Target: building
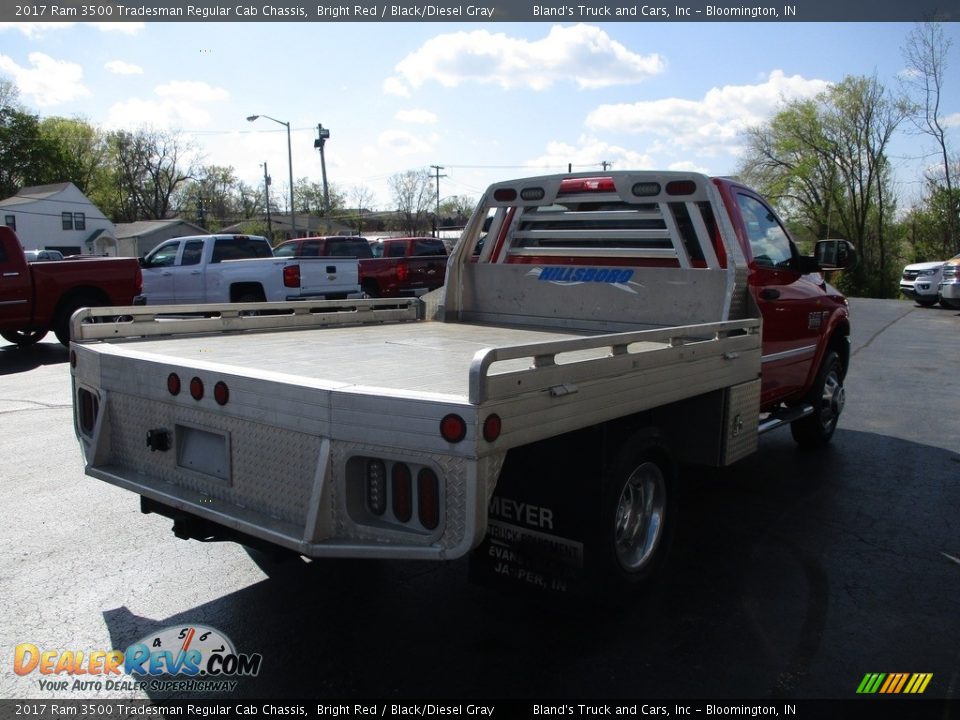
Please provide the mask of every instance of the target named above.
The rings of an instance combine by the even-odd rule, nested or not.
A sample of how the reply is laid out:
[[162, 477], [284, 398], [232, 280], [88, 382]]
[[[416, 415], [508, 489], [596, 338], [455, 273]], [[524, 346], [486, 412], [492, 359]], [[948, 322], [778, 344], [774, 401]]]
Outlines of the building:
[[0, 221], [15, 231], [26, 250], [50, 249], [57, 250], [66, 255], [91, 254], [116, 254], [116, 238], [114, 225], [72, 182], [24, 188], [14, 196], [0, 201]]
[[185, 220], [177, 219], [165, 219], [116, 224], [116, 233], [117, 255], [135, 257], [142, 257], [162, 242], [172, 238], [195, 235], [207, 235], [208, 231], [199, 226]]

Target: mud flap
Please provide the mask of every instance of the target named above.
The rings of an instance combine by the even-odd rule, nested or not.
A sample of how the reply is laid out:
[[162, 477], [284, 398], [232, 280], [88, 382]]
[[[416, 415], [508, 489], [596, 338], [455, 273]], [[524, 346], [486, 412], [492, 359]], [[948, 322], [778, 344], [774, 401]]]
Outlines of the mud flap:
[[583, 451], [600, 445], [599, 438], [580, 436], [595, 435], [597, 431], [590, 429], [510, 451], [489, 508], [487, 537], [470, 556], [470, 580], [487, 586], [524, 588], [551, 593], [581, 594], [584, 590], [589, 535], [599, 512], [602, 469], [596, 459], [600, 454]]

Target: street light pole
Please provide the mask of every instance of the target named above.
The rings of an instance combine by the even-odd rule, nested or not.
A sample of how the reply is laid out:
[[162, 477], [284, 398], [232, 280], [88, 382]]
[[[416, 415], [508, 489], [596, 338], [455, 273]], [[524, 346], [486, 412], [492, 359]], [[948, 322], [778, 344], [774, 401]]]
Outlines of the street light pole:
[[295, 209], [294, 204], [294, 188], [292, 162], [291, 127], [289, 122], [284, 122], [270, 116], [264, 115], [251, 115], [246, 118], [250, 123], [261, 117], [268, 119], [286, 127], [287, 131], [289, 179], [290, 187], [289, 193], [291, 220], [291, 237], [297, 238]]

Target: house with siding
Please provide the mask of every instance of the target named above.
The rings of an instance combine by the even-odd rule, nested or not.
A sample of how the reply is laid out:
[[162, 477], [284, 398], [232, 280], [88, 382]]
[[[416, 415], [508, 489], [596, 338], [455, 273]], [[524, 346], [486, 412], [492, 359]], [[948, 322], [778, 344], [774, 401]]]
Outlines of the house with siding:
[[72, 182], [23, 188], [16, 195], [0, 201], [0, 222], [15, 230], [25, 250], [46, 249], [58, 250], [65, 255], [90, 254], [116, 254], [116, 238], [114, 225]]
[[197, 225], [181, 219], [166, 219], [160, 220], [141, 221], [130, 223], [120, 223], [116, 225], [117, 254], [123, 256], [142, 257], [162, 242], [172, 238], [196, 235], [206, 235], [208, 231]]

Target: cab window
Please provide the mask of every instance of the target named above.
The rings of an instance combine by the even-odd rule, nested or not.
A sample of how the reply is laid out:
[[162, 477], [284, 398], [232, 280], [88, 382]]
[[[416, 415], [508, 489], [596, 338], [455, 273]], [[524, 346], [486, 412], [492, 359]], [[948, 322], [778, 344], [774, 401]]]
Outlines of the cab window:
[[738, 194], [737, 198], [746, 230], [754, 262], [761, 267], [788, 267], [791, 263], [793, 256], [792, 246], [789, 237], [769, 208], [757, 199], [747, 195]]
[[167, 267], [175, 264], [180, 245], [180, 241], [171, 241], [157, 247], [148, 257], [148, 263], [149, 267]]

